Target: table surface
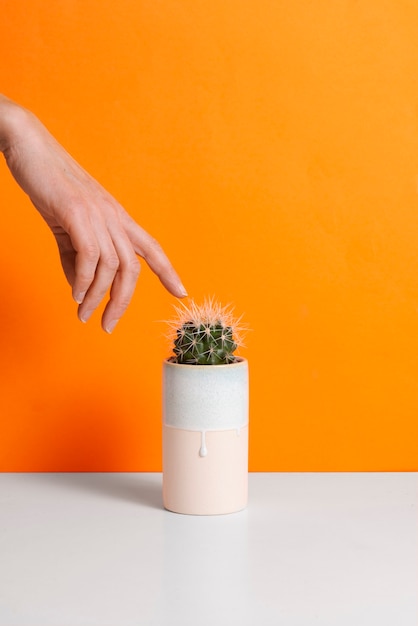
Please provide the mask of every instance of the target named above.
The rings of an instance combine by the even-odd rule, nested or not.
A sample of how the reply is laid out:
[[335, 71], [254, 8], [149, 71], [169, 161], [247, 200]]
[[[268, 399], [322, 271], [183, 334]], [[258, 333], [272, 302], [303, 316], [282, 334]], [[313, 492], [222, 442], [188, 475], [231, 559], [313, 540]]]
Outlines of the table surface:
[[0, 474], [0, 626], [236, 626], [312, 626], [418, 626], [418, 473], [251, 473], [249, 505], [246, 511], [225, 516], [201, 517], [177, 515], [164, 510], [161, 503], [161, 474], [134, 473], [72, 474]]

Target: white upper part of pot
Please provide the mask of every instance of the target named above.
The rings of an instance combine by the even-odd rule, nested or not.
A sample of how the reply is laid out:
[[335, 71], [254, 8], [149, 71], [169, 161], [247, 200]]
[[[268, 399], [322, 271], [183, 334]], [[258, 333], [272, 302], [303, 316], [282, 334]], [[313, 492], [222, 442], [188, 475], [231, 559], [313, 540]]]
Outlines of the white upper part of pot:
[[200, 365], [186, 366], [165, 361], [163, 365], [163, 421], [165, 425], [181, 429], [198, 431], [240, 429], [248, 423], [249, 396], [248, 389], [248, 362], [244, 358], [238, 362], [230, 365], [198, 366]]

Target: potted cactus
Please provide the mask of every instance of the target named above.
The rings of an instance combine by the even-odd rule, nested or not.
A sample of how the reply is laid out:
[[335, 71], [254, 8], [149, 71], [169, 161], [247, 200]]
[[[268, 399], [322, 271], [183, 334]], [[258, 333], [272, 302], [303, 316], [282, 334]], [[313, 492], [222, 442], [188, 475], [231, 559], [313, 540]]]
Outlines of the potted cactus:
[[176, 319], [170, 322], [171, 336], [174, 343], [172, 356], [163, 362], [163, 499], [165, 508], [178, 513], [205, 515], [229, 513], [244, 509], [247, 503], [248, 483], [248, 361], [234, 353], [242, 343], [242, 327], [230, 307], [223, 307], [212, 299], [206, 299], [202, 305], [192, 303], [176, 308]]

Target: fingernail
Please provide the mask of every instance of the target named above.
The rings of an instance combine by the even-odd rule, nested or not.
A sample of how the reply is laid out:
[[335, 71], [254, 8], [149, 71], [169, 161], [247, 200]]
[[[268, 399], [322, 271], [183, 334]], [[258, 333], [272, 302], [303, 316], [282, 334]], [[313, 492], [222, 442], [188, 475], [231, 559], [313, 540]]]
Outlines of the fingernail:
[[86, 323], [93, 313], [93, 310], [88, 310], [79, 315], [79, 318], [81, 322]]
[[109, 322], [105, 328], [105, 331], [109, 334], [111, 334], [119, 320], [117, 319]]
[[86, 294], [86, 291], [85, 291], [75, 295], [74, 294], [74, 299], [77, 304], [81, 304], [83, 301]]
[[183, 297], [189, 296], [183, 284], [180, 283], [179, 288], [179, 290]]

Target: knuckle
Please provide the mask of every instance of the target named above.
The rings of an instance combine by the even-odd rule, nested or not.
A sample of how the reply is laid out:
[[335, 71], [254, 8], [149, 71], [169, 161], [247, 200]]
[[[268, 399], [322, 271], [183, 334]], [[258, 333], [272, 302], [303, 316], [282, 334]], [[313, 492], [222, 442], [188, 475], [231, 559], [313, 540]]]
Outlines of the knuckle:
[[146, 255], [150, 254], [159, 254], [162, 252], [162, 248], [160, 244], [155, 238], [151, 237], [150, 238], [147, 243], [146, 250]]
[[81, 251], [82, 255], [87, 262], [97, 262], [99, 255], [100, 255], [98, 246], [94, 243], [87, 243], [83, 248]]
[[118, 270], [120, 263], [118, 256], [115, 254], [108, 254], [102, 257], [104, 258], [102, 259], [103, 263], [108, 270], [115, 272]]
[[139, 260], [135, 258], [128, 262], [126, 269], [127, 273], [135, 278], [139, 277], [141, 267]]
[[126, 295], [122, 296], [118, 299], [117, 306], [120, 315], [127, 309], [130, 303], [131, 299], [132, 298]]

